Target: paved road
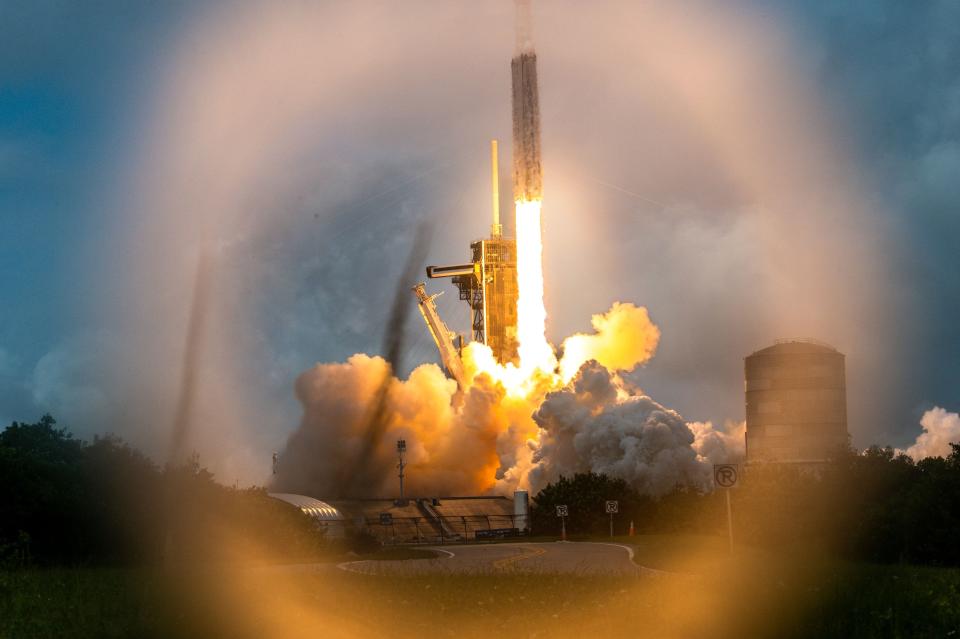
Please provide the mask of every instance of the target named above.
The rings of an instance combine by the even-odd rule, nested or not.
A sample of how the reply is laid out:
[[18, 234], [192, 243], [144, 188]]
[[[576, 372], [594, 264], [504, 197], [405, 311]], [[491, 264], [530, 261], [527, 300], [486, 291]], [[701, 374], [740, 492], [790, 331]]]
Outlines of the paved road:
[[338, 567], [344, 570], [368, 574], [477, 573], [493, 574], [514, 572], [639, 575], [641, 570], [632, 563], [632, 551], [628, 546], [590, 542], [553, 542], [549, 543], [520, 543], [450, 546], [429, 548], [441, 554], [439, 558], [395, 561], [358, 561], [341, 563]]

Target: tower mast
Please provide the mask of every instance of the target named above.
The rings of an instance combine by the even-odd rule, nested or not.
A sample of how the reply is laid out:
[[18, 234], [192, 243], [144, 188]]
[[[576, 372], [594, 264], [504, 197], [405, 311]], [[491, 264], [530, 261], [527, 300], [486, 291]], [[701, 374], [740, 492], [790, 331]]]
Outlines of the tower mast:
[[503, 229], [500, 222], [499, 189], [498, 154], [498, 141], [494, 138], [491, 142], [491, 177], [492, 195], [493, 221], [491, 229], [491, 238], [501, 238]]

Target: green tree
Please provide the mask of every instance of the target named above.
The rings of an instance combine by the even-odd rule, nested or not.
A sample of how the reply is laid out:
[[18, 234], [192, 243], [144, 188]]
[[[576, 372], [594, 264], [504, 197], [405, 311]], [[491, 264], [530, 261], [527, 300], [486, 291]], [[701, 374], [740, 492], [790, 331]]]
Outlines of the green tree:
[[617, 517], [617, 533], [624, 534], [629, 523], [628, 517], [634, 516], [648, 501], [641, 498], [624, 480], [594, 473], [579, 473], [570, 478], [561, 476], [557, 482], [548, 484], [534, 497], [531, 509], [531, 526], [535, 534], [560, 534], [560, 520], [556, 515], [556, 506], [562, 504], [568, 505], [567, 532], [574, 534], [603, 533], [608, 530], [609, 520], [605, 510], [606, 500], [618, 500], [620, 513]]

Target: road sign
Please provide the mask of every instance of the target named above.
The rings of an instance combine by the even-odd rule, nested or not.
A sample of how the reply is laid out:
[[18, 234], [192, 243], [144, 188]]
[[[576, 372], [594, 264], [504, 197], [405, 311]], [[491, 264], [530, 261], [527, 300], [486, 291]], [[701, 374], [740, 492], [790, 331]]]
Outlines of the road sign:
[[556, 505], [556, 512], [558, 517], [564, 517], [568, 516], [568, 505]]
[[380, 513], [379, 518], [380, 524], [385, 526], [387, 525], [391, 525], [393, 522], [391, 513]]
[[717, 486], [725, 489], [728, 524], [729, 549], [732, 556], [734, 547], [733, 528], [730, 492], [730, 488], [736, 487], [739, 481], [739, 468], [737, 464], [714, 464], [714, 479]]
[[739, 469], [737, 464], [714, 464], [714, 479], [717, 486], [725, 488], [732, 488], [737, 486], [739, 479]]
[[606, 513], [608, 513], [610, 517], [610, 537], [612, 538], [614, 535], [614, 526], [613, 524], [614, 514], [618, 513], [618, 500], [607, 500], [605, 503], [605, 507]]

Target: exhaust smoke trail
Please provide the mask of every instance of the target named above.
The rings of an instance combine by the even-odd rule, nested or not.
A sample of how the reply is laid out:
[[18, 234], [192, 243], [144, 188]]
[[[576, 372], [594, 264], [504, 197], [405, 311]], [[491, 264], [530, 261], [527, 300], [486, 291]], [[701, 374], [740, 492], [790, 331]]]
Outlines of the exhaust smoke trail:
[[369, 408], [369, 417], [361, 447], [356, 456], [352, 468], [348, 467], [344, 479], [339, 483], [344, 493], [340, 496], [355, 496], [362, 493], [369, 486], [383, 482], [385, 469], [371, 462], [374, 452], [380, 444], [388, 425], [390, 415], [389, 394], [391, 383], [400, 368], [404, 344], [404, 333], [412, 300], [408, 292], [408, 283], [422, 267], [430, 243], [431, 229], [427, 223], [421, 223], [417, 230], [403, 270], [398, 280], [390, 315], [386, 327], [383, 348], [389, 368], [385, 371], [379, 387]]
[[196, 399], [198, 380], [199, 358], [202, 350], [204, 325], [209, 302], [211, 263], [210, 255], [204, 251], [199, 258], [194, 280], [194, 285], [184, 349], [178, 397], [168, 450], [168, 463], [174, 464], [178, 462], [189, 434], [193, 409]]
[[[333, 397], [318, 397], [311, 403], [318, 404], [322, 402], [343, 403], [345, 396], [356, 409], [345, 415], [340, 411], [323, 409], [317, 417], [324, 421], [315, 428], [308, 426], [314, 418], [311, 411], [306, 411], [301, 428], [292, 435], [285, 448], [273, 486], [276, 490], [308, 493], [322, 487], [326, 497], [344, 498], [370, 495], [384, 485], [391, 468], [382, 463], [382, 453], [385, 436], [397, 411], [403, 409], [403, 402], [396, 397], [396, 376], [401, 368], [405, 345], [405, 330], [412, 302], [408, 282], [416, 276], [423, 264], [432, 232], [431, 226], [423, 222], [417, 229], [403, 269], [398, 279], [390, 315], [385, 327], [382, 348], [384, 359], [378, 358], [368, 368], [352, 363], [356, 370], [363, 370], [360, 383], [362, 390], [352, 390], [347, 382], [338, 379]], [[351, 432], [350, 443], [337, 453], [338, 461], [334, 469], [318, 468], [315, 456], [317, 450], [329, 451], [333, 443], [323, 436], [328, 432], [327, 419], [342, 422]], [[328, 390], [298, 379], [298, 393], [302, 397], [313, 397], [315, 391], [327, 396]]]

